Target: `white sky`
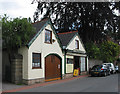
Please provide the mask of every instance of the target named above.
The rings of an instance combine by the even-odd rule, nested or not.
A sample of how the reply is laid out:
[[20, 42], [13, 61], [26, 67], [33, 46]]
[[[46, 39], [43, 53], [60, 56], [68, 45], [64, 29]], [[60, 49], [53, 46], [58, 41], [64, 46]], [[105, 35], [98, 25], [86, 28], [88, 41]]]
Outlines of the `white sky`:
[[37, 7], [37, 3], [31, 4], [32, 0], [0, 0], [0, 15], [8, 14], [6, 15], [10, 17], [10, 18], [23, 17], [27, 18], [31, 17], [32, 21], [33, 20], [33, 16], [35, 11], [36, 11]]

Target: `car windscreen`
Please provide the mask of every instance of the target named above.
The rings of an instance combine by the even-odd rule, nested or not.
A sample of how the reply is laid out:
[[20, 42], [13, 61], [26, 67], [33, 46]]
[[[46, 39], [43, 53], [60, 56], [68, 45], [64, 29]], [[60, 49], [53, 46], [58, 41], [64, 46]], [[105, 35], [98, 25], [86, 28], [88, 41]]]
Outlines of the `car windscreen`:
[[111, 64], [107, 64], [110, 66], [111, 68]]
[[102, 66], [100, 65], [95, 65], [97, 66], [93, 66], [92, 69], [93, 70], [95, 70], [98, 69], [96, 70], [101, 69]]
[[103, 64], [108, 66], [111, 67], [111, 64]]

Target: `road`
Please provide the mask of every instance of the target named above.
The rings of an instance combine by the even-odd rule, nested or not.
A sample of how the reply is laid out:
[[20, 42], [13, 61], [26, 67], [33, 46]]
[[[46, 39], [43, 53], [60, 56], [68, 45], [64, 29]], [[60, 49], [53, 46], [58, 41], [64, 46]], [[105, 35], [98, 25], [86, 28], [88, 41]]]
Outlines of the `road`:
[[21, 91], [18, 92], [118, 92], [118, 74], [114, 74], [106, 77], [88, 77], [80, 78], [73, 80], [62, 83], [58, 83], [50, 84], [45, 86], [34, 88]]

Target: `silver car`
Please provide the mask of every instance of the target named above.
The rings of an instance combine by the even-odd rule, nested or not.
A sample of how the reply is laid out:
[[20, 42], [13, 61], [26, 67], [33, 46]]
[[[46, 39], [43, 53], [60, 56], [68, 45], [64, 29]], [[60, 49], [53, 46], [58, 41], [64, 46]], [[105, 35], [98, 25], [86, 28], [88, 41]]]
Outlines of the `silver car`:
[[103, 65], [108, 65], [110, 68], [110, 73], [112, 74], [116, 73], [115, 68], [113, 64], [114, 63], [103, 63]]

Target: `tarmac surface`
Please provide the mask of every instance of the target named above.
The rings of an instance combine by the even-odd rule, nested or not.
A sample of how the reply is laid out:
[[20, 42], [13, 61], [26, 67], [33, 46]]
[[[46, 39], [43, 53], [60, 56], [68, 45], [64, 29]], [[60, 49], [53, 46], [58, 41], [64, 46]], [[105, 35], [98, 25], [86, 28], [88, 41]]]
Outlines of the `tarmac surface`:
[[118, 74], [114, 74], [109, 76], [103, 77], [83, 77], [83, 78], [81, 77], [76, 79], [63, 82], [50, 84], [42, 86], [42, 87], [31, 88], [29, 89], [18, 91], [21, 92], [118, 92]]
[[[67, 94], [69, 91], [69, 94], [99, 94], [119, 94], [118, 92], [120, 89], [120, 74], [114, 74], [109, 76], [103, 77], [91, 77], [87, 75], [76, 77], [71, 78], [67, 79], [60, 80], [48, 82], [36, 84], [28, 86], [26, 85], [18, 85], [7, 83], [3, 83], [3, 94], [5, 93], [6, 94], [5, 92], [10, 92], [12, 93], [6, 93], [9, 94], [18, 94], [20, 93], [25, 94], [29, 93], [27, 94], [32, 94], [33, 91], [33, 94], [38, 92], [38, 94], [40, 93], [41, 94], [44, 92], [50, 93], [53, 94], [57, 92], [62, 93], [62, 94], [66, 92]], [[16, 92], [17, 93], [14, 93], [12, 92]], [[47, 93], [43, 93], [45, 94]], [[80, 93], [81, 92], [83, 93]]]

